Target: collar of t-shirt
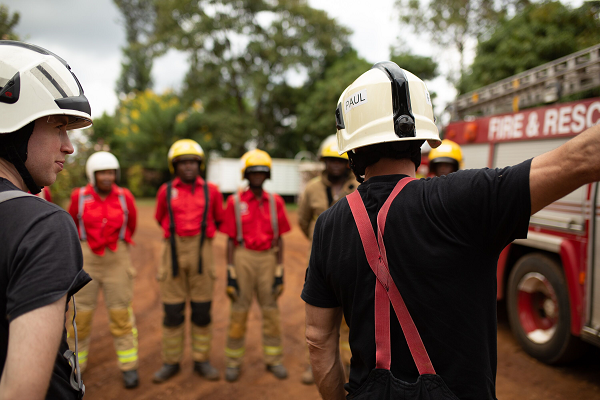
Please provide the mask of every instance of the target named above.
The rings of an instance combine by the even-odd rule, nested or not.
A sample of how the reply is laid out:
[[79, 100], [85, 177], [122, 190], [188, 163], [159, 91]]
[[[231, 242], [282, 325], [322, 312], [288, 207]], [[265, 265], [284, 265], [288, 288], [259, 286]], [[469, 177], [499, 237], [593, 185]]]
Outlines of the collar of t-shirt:
[[363, 191], [367, 189], [370, 185], [383, 183], [384, 184], [396, 184], [399, 180], [403, 178], [408, 177], [408, 175], [402, 174], [393, 174], [391, 175], [379, 175], [371, 177], [366, 181], [359, 186], [359, 190]]
[[0, 191], [21, 190], [9, 180], [5, 178], [1, 177], [0, 178]]
[[201, 187], [203, 186], [205, 182], [203, 178], [199, 176], [197, 176], [195, 182], [194, 182], [190, 184], [184, 182], [178, 177], [176, 177], [173, 181], [173, 187], [182, 188], [188, 188], [197, 187]]
[[268, 201], [268, 193], [264, 190], [262, 191], [262, 195], [259, 201], [249, 187], [241, 194], [241, 196], [240, 197], [242, 201], [248, 202], [253, 201], [257, 201], [262, 204], [264, 201]]

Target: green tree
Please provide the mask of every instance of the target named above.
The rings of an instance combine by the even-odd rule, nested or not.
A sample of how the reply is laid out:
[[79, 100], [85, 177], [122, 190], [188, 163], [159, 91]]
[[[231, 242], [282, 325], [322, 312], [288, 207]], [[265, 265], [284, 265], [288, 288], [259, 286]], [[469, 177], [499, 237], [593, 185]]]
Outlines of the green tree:
[[546, 2], [529, 5], [520, 15], [499, 24], [490, 37], [478, 44], [476, 56], [469, 72], [463, 75], [458, 88], [462, 94], [567, 55], [590, 46], [600, 43], [600, 11], [599, 2], [584, 3], [580, 8], [573, 9], [558, 2]]
[[257, 146], [268, 151], [274, 156], [293, 156], [298, 149], [289, 146], [296, 141], [293, 136], [296, 118], [296, 106], [306, 94], [302, 87], [303, 80], [312, 81], [319, 78], [326, 66], [332, 64], [347, 45], [348, 30], [338, 25], [323, 11], [312, 9], [305, 0], [284, 0], [276, 1], [254, 0], [157, 0], [156, 38], [162, 50], [173, 47], [189, 55], [190, 68], [185, 78], [183, 100], [187, 104], [200, 99], [206, 112], [202, 119], [206, 130], [212, 132], [222, 154], [239, 157], [248, 147]]
[[19, 13], [15, 12], [11, 14], [7, 6], [0, 4], [0, 40], [19, 40], [18, 35], [14, 31], [15, 26], [18, 24], [20, 17]]
[[481, 37], [506, 16], [509, 11], [515, 12], [527, 4], [530, 0], [396, 0], [396, 6], [400, 13], [401, 22], [409, 25], [417, 34], [428, 33], [434, 42], [443, 48], [454, 47], [460, 55], [460, 69], [461, 75], [465, 68], [464, 61], [464, 53], [467, 42]]
[[124, 19], [124, 25], [126, 34], [127, 46], [122, 49], [124, 60], [121, 65], [122, 71], [116, 86], [117, 93], [126, 95], [132, 92], [141, 92], [152, 87], [151, 73], [154, 56], [153, 48], [150, 44], [154, 22], [156, 15], [153, 1], [141, 0], [113, 0], [121, 12]]
[[298, 106], [296, 137], [299, 141], [297, 145], [299, 149], [316, 152], [323, 140], [328, 136], [336, 132], [335, 117], [335, 110], [340, 96], [347, 86], [373, 65], [359, 57], [355, 50], [350, 50], [325, 70], [322, 78], [315, 81], [306, 88], [307, 95]]
[[434, 79], [439, 75], [437, 70], [438, 66], [436, 62], [430, 57], [414, 55], [407, 52], [396, 51], [392, 50], [391, 58], [390, 59], [401, 67], [411, 72], [423, 80], [430, 80]]

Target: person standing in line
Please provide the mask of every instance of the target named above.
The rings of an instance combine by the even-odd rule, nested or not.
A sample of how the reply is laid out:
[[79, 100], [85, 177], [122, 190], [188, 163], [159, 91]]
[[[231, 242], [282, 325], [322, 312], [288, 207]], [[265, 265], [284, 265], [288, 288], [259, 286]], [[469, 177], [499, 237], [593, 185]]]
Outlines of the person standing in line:
[[[137, 330], [132, 306], [134, 270], [131, 261], [129, 245], [133, 245], [132, 237], [136, 229], [137, 215], [134, 197], [129, 190], [116, 185], [120, 177], [120, 166], [116, 157], [109, 152], [102, 151], [91, 154], [86, 163], [87, 186], [73, 190], [68, 210], [78, 228], [84, 260], [84, 270], [93, 278], [92, 282], [82, 289], [75, 297], [78, 307], [76, 319], [79, 337], [78, 356], [82, 372], [87, 368], [92, 320], [97, 304], [98, 292], [102, 289], [108, 311], [110, 332], [113, 337], [119, 367], [125, 388], [130, 389], [138, 386], [138, 349]], [[70, 350], [75, 351], [75, 340], [73, 326], [69, 325], [68, 338]]]
[[[336, 111], [339, 151], [348, 153], [352, 170], [361, 184], [355, 192], [320, 215], [315, 227], [312, 251], [302, 296], [306, 304], [306, 333], [316, 383], [323, 399], [355, 399], [496, 399], [495, 384], [497, 361], [496, 268], [499, 255], [505, 246], [515, 239], [527, 236], [530, 215], [585, 184], [600, 180], [600, 125], [593, 126], [554, 150], [511, 167], [463, 170], [444, 176], [425, 179], [413, 179], [421, 159], [420, 148], [426, 139], [433, 149], [441, 144], [427, 88], [419, 78], [391, 62], [381, 62], [363, 74], [342, 93]], [[349, 382], [344, 388], [344, 376], [338, 353], [338, 328], [343, 313], [350, 326], [350, 343], [353, 355]]]
[[[336, 135], [331, 135], [324, 140], [319, 149], [319, 158], [325, 165], [325, 169], [320, 176], [313, 178], [307, 185], [298, 205], [298, 223], [305, 236], [312, 242], [314, 226], [319, 215], [334, 204], [340, 199], [353, 192], [359, 186], [349, 167], [347, 154], [339, 155]], [[349, 375], [351, 355], [349, 340], [349, 328], [343, 318], [340, 330], [340, 350], [346, 376]], [[303, 384], [314, 384], [314, 379], [310, 362], [300, 378]]]
[[10, 399], [82, 399], [85, 388], [81, 379], [77, 357], [68, 348], [65, 325], [65, 314], [70, 298], [91, 280], [82, 267], [83, 261], [76, 228], [69, 214], [61, 208], [36, 196], [42, 187], [52, 185], [64, 167], [67, 155], [74, 153], [67, 131], [92, 126], [91, 108], [79, 82], [66, 61], [44, 48], [28, 43], [0, 40], [0, 222], [0, 309], [4, 317], [0, 321], [0, 397]]
[[280, 316], [277, 300], [283, 291], [283, 239], [279, 236], [291, 230], [286, 214], [284, 201], [279, 195], [266, 192], [263, 188], [264, 181], [270, 178], [272, 163], [270, 156], [262, 150], [256, 149], [243, 154], [241, 167], [242, 178], [248, 180], [249, 186], [246, 190], [229, 196], [222, 225], [220, 230], [229, 236], [226, 255], [228, 279], [226, 291], [231, 300], [231, 313], [225, 352], [227, 363], [226, 380], [232, 382], [238, 380], [245, 350], [245, 337], [248, 314], [255, 293], [262, 311], [263, 352], [267, 370], [280, 380], [288, 377], [286, 368], [282, 365], [283, 353]]
[[212, 337], [211, 310], [214, 281], [216, 277], [212, 246], [213, 238], [222, 219], [222, 206], [223, 198], [216, 185], [205, 181], [200, 175], [200, 169], [204, 161], [204, 152], [198, 143], [189, 139], [175, 141], [168, 153], [168, 161], [170, 172], [176, 175], [174, 179], [162, 185], [157, 194], [156, 219], [164, 232], [165, 244], [162, 261], [158, 273], [161, 297], [164, 309], [162, 332], [162, 351], [163, 365], [153, 376], [153, 383], [165, 382], [180, 371], [180, 364], [183, 354], [186, 301], [191, 303], [191, 340], [194, 371], [207, 380], [219, 380], [219, 371], [210, 364], [210, 353]]
[[461, 147], [456, 143], [448, 139], [444, 139], [439, 147], [431, 150], [428, 155], [429, 163], [429, 169], [430, 173], [437, 177], [450, 174], [459, 170], [462, 169], [463, 157]]

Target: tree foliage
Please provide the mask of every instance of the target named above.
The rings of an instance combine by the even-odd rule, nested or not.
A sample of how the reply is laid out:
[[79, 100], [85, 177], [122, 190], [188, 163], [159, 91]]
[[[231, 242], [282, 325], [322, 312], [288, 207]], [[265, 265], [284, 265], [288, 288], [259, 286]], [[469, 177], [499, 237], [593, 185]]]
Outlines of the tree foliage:
[[396, 6], [400, 13], [400, 21], [409, 25], [418, 34], [428, 33], [436, 44], [444, 48], [453, 47], [460, 53], [460, 72], [464, 71], [464, 51], [468, 40], [480, 38], [500, 20], [504, 18], [510, 10], [515, 11], [528, 4], [530, 0], [396, 0]]
[[461, 93], [465, 93], [586, 48], [600, 42], [600, 8], [598, 2], [585, 3], [575, 10], [558, 2], [545, 2], [530, 5], [520, 14], [511, 19], [499, 24], [489, 39], [482, 41], [478, 44], [476, 56], [469, 72], [464, 74], [458, 87]]
[[11, 14], [7, 6], [0, 4], [0, 40], [19, 40], [18, 35], [14, 31], [15, 26], [18, 24], [20, 17], [19, 13], [15, 12]]
[[153, 26], [156, 15], [155, 9], [153, 1], [143, 0], [113, 0], [119, 9], [124, 19], [124, 25], [126, 34], [127, 46], [122, 49], [124, 60], [121, 65], [122, 71], [116, 86], [117, 93], [126, 95], [133, 92], [142, 92], [152, 87], [151, 71], [153, 63], [154, 55], [153, 49], [150, 45], [150, 41], [153, 34]]
[[296, 136], [299, 142], [299, 149], [315, 152], [326, 137], [336, 132], [335, 119], [335, 109], [340, 96], [345, 89], [350, 84], [363, 73], [369, 69], [372, 65], [357, 55], [356, 51], [351, 50], [326, 69], [321, 79], [316, 80], [306, 88], [307, 95], [298, 106]]
[[435, 78], [439, 75], [437, 70], [438, 66], [436, 62], [430, 57], [414, 55], [408, 52], [392, 51], [391, 60], [402, 68], [407, 70], [414, 74], [423, 80], [431, 80]]
[[292, 141], [296, 118], [296, 106], [305, 94], [302, 88], [303, 81], [319, 79], [327, 65], [331, 65], [347, 46], [348, 30], [339, 26], [322, 11], [313, 9], [303, 0], [157, 0], [156, 41], [165, 48], [175, 48], [189, 54], [190, 68], [185, 79], [183, 101], [188, 104], [200, 99], [206, 112], [205, 128], [214, 133], [220, 142], [220, 152], [225, 155], [238, 157], [250, 147], [257, 146], [268, 151], [274, 156], [293, 157], [294, 148], [289, 146]]

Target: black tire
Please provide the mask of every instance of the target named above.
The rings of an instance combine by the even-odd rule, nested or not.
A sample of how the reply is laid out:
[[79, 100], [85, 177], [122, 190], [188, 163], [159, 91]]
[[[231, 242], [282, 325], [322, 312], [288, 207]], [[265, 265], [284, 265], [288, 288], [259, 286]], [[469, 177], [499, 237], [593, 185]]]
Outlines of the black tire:
[[570, 311], [570, 303], [566, 281], [559, 263], [554, 259], [542, 253], [530, 253], [519, 259], [510, 273], [507, 288], [507, 311], [510, 325], [514, 335], [527, 354], [547, 364], [560, 364], [569, 362], [581, 356], [585, 347], [579, 338], [572, 335], [570, 331], [571, 316]]

